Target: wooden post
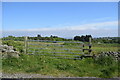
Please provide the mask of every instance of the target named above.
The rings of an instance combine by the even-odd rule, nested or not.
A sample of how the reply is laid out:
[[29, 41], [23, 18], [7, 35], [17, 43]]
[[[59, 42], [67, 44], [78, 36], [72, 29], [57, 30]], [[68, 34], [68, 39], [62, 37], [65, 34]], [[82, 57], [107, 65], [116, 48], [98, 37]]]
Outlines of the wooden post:
[[84, 48], [85, 46], [83, 42], [82, 47], [82, 51], [84, 54]]
[[91, 49], [92, 45], [91, 41], [91, 37], [89, 37], [89, 54], [90, 54], [92, 50]]
[[89, 37], [89, 43], [91, 46], [91, 37]]
[[0, 45], [2, 45], [2, 39], [0, 37]]
[[24, 41], [25, 45], [25, 54], [27, 54], [27, 44], [28, 46], [27, 41], [28, 38], [29, 37], [25, 36], [25, 43]]

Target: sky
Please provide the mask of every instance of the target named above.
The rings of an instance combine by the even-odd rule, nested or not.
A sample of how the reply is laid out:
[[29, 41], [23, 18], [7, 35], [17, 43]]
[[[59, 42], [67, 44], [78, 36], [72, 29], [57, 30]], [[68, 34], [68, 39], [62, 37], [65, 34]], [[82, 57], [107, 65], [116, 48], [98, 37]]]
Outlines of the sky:
[[77, 35], [81, 36], [82, 35], [91, 35], [94, 37], [114, 37], [118, 36], [118, 3], [116, 2], [3, 2], [2, 5], [2, 16], [3, 36], [13, 35], [14, 36], [37, 36], [35, 35], [40, 34], [43, 36], [48, 36], [53, 35], [66, 38], [72, 38]]
[[29, 2], [27, 1], [32, 2], [119, 2], [119, 0], [1, 0], [4, 2]]

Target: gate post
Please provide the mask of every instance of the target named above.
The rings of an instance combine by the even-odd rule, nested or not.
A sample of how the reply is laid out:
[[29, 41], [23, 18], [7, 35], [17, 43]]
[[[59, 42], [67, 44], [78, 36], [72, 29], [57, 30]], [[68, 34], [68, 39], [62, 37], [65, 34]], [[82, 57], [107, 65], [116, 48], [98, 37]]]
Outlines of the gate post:
[[82, 47], [82, 51], [84, 54], [84, 48], [85, 46], [83, 42]]
[[89, 37], [89, 43], [91, 46], [91, 37]]
[[91, 37], [89, 37], [89, 55], [92, 51], [92, 48], [91, 50], [92, 45], [91, 41]]
[[25, 48], [25, 54], [27, 54], [27, 45], [28, 47], [27, 40], [28, 38], [29, 37], [25, 36], [25, 42], [24, 40]]

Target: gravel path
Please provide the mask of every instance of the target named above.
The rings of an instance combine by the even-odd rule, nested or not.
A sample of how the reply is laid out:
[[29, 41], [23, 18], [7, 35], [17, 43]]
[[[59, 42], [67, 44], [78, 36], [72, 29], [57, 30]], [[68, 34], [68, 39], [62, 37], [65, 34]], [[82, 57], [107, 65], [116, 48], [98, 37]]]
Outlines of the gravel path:
[[39, 74], [33, 74], [21, 73], [2, 73], [2, 78], [52, 78], [52, 76], [46, 76]]
[[55, 77], [57, 78], [50, 76], [46, 76], [39, 74], [34, 74], [20, 73], [0, 73], [0, 74], [2, 77], [0, 78], [18, 78], [16, 79], [21, 78], [34, 78], [32, 79], [37, 78], [43, 78], [44, 80], [48, 80], [50, 77], [50, 80], [120, 80], [120, 77], [116, 78], [109, 78], [107, 79], [103, 78], [89, 77], [67, 77], [59, 78]]

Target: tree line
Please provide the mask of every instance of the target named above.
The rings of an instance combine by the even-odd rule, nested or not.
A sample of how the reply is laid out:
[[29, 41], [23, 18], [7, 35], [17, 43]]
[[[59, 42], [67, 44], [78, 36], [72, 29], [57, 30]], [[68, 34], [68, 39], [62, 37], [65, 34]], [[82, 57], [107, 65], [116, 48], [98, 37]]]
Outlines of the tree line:
[[85, 35], [87, 36], [81, 35], [83, 36], [76, 36], [75, 35], [74, 40], [86, 42], [89, 42], [89, 38], [93, 39], [92, 38], [92, 36], [90, 35]]
[[[106, 37], [92, 38], [92, 36], [91, 35], [87, 35], [83, 36], [85, 35], [80, 36], [76, 36], [72, 39], [67, 39], [56, 36], [50, 35], [52, 36], [47, 37], [43, 37], [39, 34], [35, 37], [29, 37], [28, 35], [28, 39], [33, 40], [45, 40], [58, 41], [71, 41], [75, 40], [76, 41], [89, 42], [89, 38], [91, 38], [92, 39], [92, 43], [99, 43], [97, 42], [106, 43], [119, 43], [120, 45], [120, 37]], [[6, 37], [3, 37], [2, 40], [11, 40], [20, 41], [24, 41], [25, 40], [24, 36], [20, 37], [10, 36]]]

